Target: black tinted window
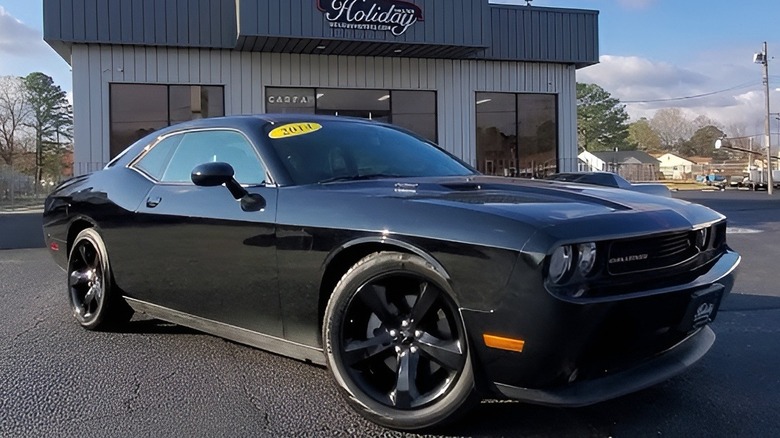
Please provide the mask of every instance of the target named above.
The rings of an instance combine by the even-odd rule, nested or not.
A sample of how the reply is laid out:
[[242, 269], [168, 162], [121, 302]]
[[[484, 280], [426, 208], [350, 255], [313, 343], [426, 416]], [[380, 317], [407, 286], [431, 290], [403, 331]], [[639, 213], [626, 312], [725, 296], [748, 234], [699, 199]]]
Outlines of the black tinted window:
[[169, 182], [191, 182], [191, 172], [196, 166], [209, 162], [225, 162], [231, 165], [235, 171], [235, 178], [240, 184], [253, 185], [265, 183], [265, 172], [252, 146], [242, 134], [234, 131], [216, 131], [201, 131], [184, 134], [182, 139], [162, 177], [162, 181]]
[[165, 138], [159, 142], [137, 162], [134, 166], [156, 180], [161, 180], [163, 173], [172, 154], [182, 137], [180, 134]]
[[389, 176], [411, 177], [468, 175], [474, 173], [470, 168], [440, 149], [425, 141], [401, 131], [386, 126], [335, 121], [326, 121], [317, 130], [303, 134], [278, 138], [272, 138], [271, 143], [296, 184], [308, 184], [337, 179]]

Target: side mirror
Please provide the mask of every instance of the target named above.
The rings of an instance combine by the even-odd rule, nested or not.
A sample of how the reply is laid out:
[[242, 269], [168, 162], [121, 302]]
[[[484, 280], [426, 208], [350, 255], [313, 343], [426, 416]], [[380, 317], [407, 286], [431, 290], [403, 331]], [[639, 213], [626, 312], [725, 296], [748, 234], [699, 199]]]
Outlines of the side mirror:
[[200, 165], [194, 168], [191, 174], [191, 180], [195, 185], [205, 187], [211, 187], [226, 184], [233, 180], [234, 174], [234, 170], [230, 164], [222, 162], [208, 162]]
[[234, 170], [230, 164], [223, 162], [208, 162], [200, 165], [194, 168], [191, 174], [191, 180], [195, 185], [205, 187], [211, 187], [225, 185], [235, 199], [241, 201], [241, 208], [245, 211], [261, 211], [266, 207], [266, 203], [262, 196], [248, 193], [234, 178]]

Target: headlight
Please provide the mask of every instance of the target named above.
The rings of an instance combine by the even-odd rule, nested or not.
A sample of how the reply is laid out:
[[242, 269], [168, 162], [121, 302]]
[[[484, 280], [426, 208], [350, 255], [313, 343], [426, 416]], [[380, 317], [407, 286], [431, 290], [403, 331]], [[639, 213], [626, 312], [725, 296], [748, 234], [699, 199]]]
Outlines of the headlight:
[[566, 245], [557, 248], [550, 257], [549, 273], [551, 280], [555, 283], [559, 283], [567, 277], [570, 272], [572, 264], [572, 246]]
[[596, 244], [592, 242], [577, 245], [578, 253], [578, 266], [580, 274], [584, 277], [588, 276], [592, 271], [595, 265], [597, 252]]

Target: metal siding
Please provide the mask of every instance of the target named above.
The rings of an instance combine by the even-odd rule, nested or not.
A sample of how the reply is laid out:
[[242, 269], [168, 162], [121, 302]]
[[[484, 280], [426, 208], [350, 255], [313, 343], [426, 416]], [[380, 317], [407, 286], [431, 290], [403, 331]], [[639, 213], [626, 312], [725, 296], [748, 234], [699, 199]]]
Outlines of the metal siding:
[[570, 65], [505, 61], [403, 59], [263, 53], [247, 53], [219, 50], [158, 48], [137, 48], [126, 46], [98, 46], [76, 45], [74, 49], [74, 122], [77, 163], [88, 163], [94, 160], [105, 162], [109, 155], [108, 84], [112, 82], [225, 85], [225, 114], [255, 113], [264, 111], [265, 88], [269, 86], [363, 88], [436, 90], [438, 110], [437, 120], [439, 141], [445, 149], [474, 165], [476, 131], [475, 92], [552, 92], [558, 95], [558, 115], [559, 155], [561, 166], [572, 166], [576, 157], [576, 104], [575, 67]]
[[198, 1], [188, 0], [188, 7], [189, 9], [187, 14], [188, 20], [188, 38], [182, 46], [199, 46], [200, 44], [200, 10]]
[[[50, 43], [88, 43], [160, 45], [186, 47], [235, 48], [238, 36], [236, 19], [237, 7], [240, 11], [242, 41], [252, 37], [275, 38], [291, 45], [286, 50], [305, 51], [314, 49], [306, 40], [331, 41], [329, 51], [344, 50], [343, 55], [367, 54], [373, 47], [378, 55], [385, 52], [385, 47], [376, 43], [397, 43], [405, 46], [409, 53], [418, 53], [422, 56], [440, 56], [458, 58], [469, 56], [469, 47], [485, 46], [489, 49], [471, 56], [476, 58], [574, 63], [580, 66], [598, 62], [598, 12], [590, 11], [488, 4], [487, 0], [410, 0], [423, 8], [424, 20], [416, 24], [403, 35], [396, 37], [389, 32], [331, 29], [313, 0], [114, 0], [44, 0], [44, 34]], [[285, 46], [268, 45], [267, 50], [285, 50]], [[359, 40], [362, 44], [337, 44]]]
[[59, 18], [60, 18], [60, 26], [62, 39], [66, 41], [73, 40], [74, 38], [74, 6], [72, 0], [62, 0]]
[[72, 52], [73, 90], [74, 145], [76, 145], [74, 152], [74, 172], [81, 174], [89, 172], [81, 167], [92, 161], [92, 150], [100, 147], [91, 141], [91, 127], [97, 128], [97, 125], [107, 125], [109, 116], [96, 112], [91, 115], [92, 106], [90, 102], [90, 87], [93, 81], [89, 79], [90, 69], [88, 46], [79, 45], [74, 47]]
[[60, 0], [43, 0], [43, 35], [45, 40], [49, 41], [49, 40], [53, 41], [62, 40], [62, 24], [60, 20], [61, 14], [61, 4]]
[[144, 23], [143, 0], [130, 0], [131, 6], [131, 17], [123, 17], [123, 20], [130, 19], [132, 26], [132, 35], [129, 42], [138, 43], [144, 43]]
[[98, 16], [99, 12], [97, 6], [96, 0], [84, 0], [85, 4], [85, 8], [94, 12], [93, 14], [85, 15], [84, 22], [84, 31], [85, 39], [96, 40], [98, 33]]

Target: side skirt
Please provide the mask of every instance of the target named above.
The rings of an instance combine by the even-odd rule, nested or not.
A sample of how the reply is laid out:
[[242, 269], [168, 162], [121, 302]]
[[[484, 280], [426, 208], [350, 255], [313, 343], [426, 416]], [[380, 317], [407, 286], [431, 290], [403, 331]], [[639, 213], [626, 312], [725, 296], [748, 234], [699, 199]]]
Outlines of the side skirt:
[[199, 317], [128, 297], [123, 297], [135, 311], [146, 314], [158, 319], [187, 327], [243, 344], [292, 358], [325, 366], [325, 358], [322, 349], [288, 341], [283, 339], [219, 322]]

